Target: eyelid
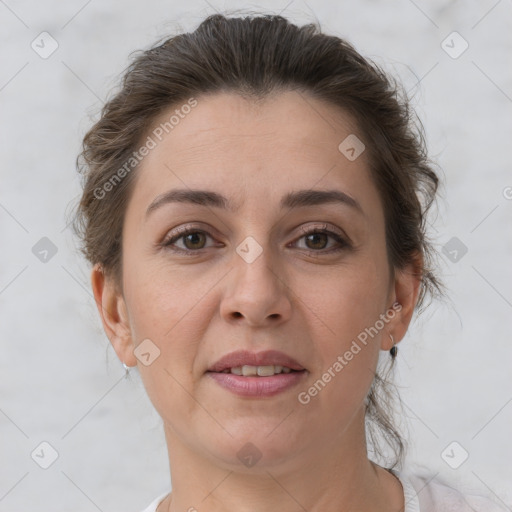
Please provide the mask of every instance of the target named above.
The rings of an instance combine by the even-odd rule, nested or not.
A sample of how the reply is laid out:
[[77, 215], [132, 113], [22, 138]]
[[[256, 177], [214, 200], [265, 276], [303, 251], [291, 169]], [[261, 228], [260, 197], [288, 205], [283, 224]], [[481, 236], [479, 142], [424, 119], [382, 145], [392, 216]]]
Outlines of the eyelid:
[[349, 250], [353, 248], [352, 240], [346, 234], [343, 230], [323, 221], [320, 226], [308, 226], [310, 227], [301, 226], [300, 230], [302, 234], [294, 239], [294, 240], [291, 244], [296, 244], [306, 236], [318, 233], [327, 235], [329, 238], [333, 239], [337, 242], [337, 246], [326, 249], [317, 250], [307, 249], [301, 249], [308, 253], [322, 255], [328, 255], [332, 253]]
[[[179, 226], [170, 232], [167, 233], [163, 239], [158, 245], [168, 249], [170, 242], [175, 242], [188, 234], [197, 232], [202, 233], [206, 236], [213, 239], [216, 236], [212, 234], [213, 228], [209, 227], [203, 227], [199, 225], [192, 224], [188, 224], [183, 226]], [[177, 248], [176, 251], [179, 252], [181, 251], [186, 252], [199, 252], [201, 249], [194, 251], [183, 249]]]
[[[301, 225], [299, 230], [301, 234], [286, 246], [295, 244], [304, 237], [316, 233], [325, 233], [329, 238], [334, 238], [340, 247], [335, 248], [315, 250], [311, 249], [301, 249], [304, 251], [312, 253], [325, 254], [352, 247], [353, 243], [343, 230], [331, 224], [322, 221], [319, 225], [311, 226], [307, 226]], [[188, 234], [197, 232], [202, 233], [207, 237], [213, 239], [216, 237], [210, 232], [215, 230], [210, 227], [203, 227], [199, 225], [190, 224], [188, 225], [180, 226], [173, 230], [170, 234], [168, 233], [158, 245], [165, 249], [168, 249], [174, 252], [191, 255], [198, 253], [208, 248], [195, 249], [184, 249], [171, 246], [176, 242]]]
[[308, 234], [316, 230], [323, 231], [331, 231], [347, 240], [347, 242], [351, 242], [350, 238], [347, 235], [343, 230], [333, 225], [326, 222], [320, 222], [319, 225], [311, 226], [300, 226], [300, 230], [303, 235]]

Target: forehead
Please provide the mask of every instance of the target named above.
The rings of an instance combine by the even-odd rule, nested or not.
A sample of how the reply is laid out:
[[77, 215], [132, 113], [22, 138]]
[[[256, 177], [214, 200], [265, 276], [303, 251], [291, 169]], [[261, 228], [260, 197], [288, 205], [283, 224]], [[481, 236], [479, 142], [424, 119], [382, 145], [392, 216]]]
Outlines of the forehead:
[[340, 152], [339, 145], [348, 137], [358, 133], [355, 121], [340, 108], [318, 100], [303, 92], [286, 91], [275, 94], [257, 102], [243, 98], [238, 94], [225, 92], [195, 97], [196, 106], [173, 118], [174, 122], [171, 127], [169, 120], [173, 114], [180, 110], [180, 105], [173, 105], [157, 118], [144, 138], [148, 136], [154, 138], [155, 146], [142, 161], [137, 171], [133, 200], [148, 205], [157, 196], [173, 187], [217, 190], [229, 197], [235, 209], [240, 209], [253, 195], [261, 208], [261, 199], [280, 202], [284, 190], [311, 188], [338, 188], [349, 194], [369, 196], [359, 202], [378, 202], [378, 197], [371, 180], [365, 151], [353, 162]]
[[[238, 94], [225, 92], [197, 97], [197, 106], [181, 119], [176, 119], [177, 123], [168, 133], [163, 134], [163, 140], [159, 145], [173, 149], [173, 156], [186, 158], [192, 155], [199, 157], [206, 154], [228, 155], [256, 149], [260, 151], [263, 144], [272, 150], [272, 158], [276, 159], [285, 154], [289, 158], [288, 150], [292, 148], [297, 159], [304, 157], [315, 162], [315, 157], [328, 151], [337, 156], [339, 136], [357, 131], [354, 123], [349, 115], [338, 108], [319, 101], [302, 92], [294, 91], [285, 91], [257, 101], [245, 99]], [[179, 110], [179, 106], [170, 109], [154, 121], [152, 131], [164, 126], [174, 110]], [[267, 159], [270, 155], [266, 152], [260, 152], [260, 159]]]

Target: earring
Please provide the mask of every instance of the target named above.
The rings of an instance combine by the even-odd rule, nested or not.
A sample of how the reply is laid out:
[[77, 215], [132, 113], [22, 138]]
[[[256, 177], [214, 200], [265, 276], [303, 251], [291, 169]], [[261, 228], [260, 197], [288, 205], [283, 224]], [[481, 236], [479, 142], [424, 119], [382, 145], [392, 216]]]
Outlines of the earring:
[[394, 360], [396, 358], [398, 350], [398, 348], [395, 344], [393, 336], [391, 334], [389, 335], [393, 344], [393, 347], [389, 350], [392, 359]]
[[125, 370], [125, 375], [124, 377], [125, 379], [129, 377], [129, 375], [130, 367], [128, 366], [123, 362], [123, 366]]

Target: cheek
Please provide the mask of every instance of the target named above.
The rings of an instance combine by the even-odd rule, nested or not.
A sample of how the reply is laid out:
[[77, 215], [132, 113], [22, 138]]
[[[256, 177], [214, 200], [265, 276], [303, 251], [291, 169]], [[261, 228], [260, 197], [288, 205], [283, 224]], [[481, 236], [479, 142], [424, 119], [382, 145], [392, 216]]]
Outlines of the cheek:
[[[197, 332], [200, 328], [201, 306], [201, 298], [207, 291], [207, 286], [194, 281], [181, 279], [179, 273], [160, 269], [148, 262], [138, 265], [135, 257], [129, 256], [124, 275], [124, 289], [135, 355], [138, 360], [138, 368], [151, 400], [159, 400], [168, 392], [176, 391], [177, 382], [188, 382], [199, 339]], [[143, 357], [147, 352], [151, 355]], [[145, 364], [149, 358], [150, 364]]]
[[297, 286], [307, 292], [301, 293], [301, 299], [304, 303], [303, 314], [307, 316], [307, 322], [312, 329], [311, 335], [315, 343], [315, 351], [318, 357], [318, 364], [315, 377], [321, 380], [317, 385], [320, 390], [325, 383], [329, 390], [320, 401], [331, 400], [348, 410], [352, 410], [356, 403], [363, 399], [372, 381], [377, 363], [380, 349], [381, 330], [375, 331], [375, 326], [381, 326], [380, 315], [386, 312], [387, 284], [387, 269], [385, 260], [373, 257], [359, 258], [357, 265], [341, 267], [336, 271], [331, 271], [321, 278], [317, 275]]
[[148, 265], [142, 265], [138, 270], [133, 265], [125, 280], [125, 293], [130, 319], [135, 354], [141, 354], [144, 342], [148, 348], [143, 350], [157, 355], [149, 365], [145, 365], [142, 357], [138, 363], [139, 372], [147, 393], [156, 410], [163, 417], [177, 411], [186, 417], [193, 412], [195, 405], [191, 397], [195, 395], [194, 384], [196, 378], [194, 364], [199, 348], [200, 341], [204, 336], [206, 294], [213, 284], [209, 279], [183, 279], [178, 272], [153, 268]]
[[163, 344], [169, 339], [177, 339], [176, 331], [182, 330], [196, 313], [193, 311], [201, 308], [201, 301], [215, 283], [215, 276], [201, 274], [194, 265], [188, 265], [183, 268], [174, 267], [159, 258], [137, 260], [137, 255], [133, 254], [126, 258], [126, 271], [124, 276], [125, 290], [125, 295], [130, 311], [130, 322], [138, 338], [152, 336]]
[[300, 291], [300, 297], [312, 312], [318, 316], [319, 326], [323, 324], [325, 332], [332, 338], [342, 341], [348, 341], [359, 334], [364, 329], [371, 326], [379, 319], [379, 315], [385, 312], [388, 292], [388, 272], [385, 260], [367, 252], [367, 255], [356, 256], [350, 264], [342, 265], [333, 267], [323, 274], [315, 273], [308, 276], [301, 274], [293, 288]]

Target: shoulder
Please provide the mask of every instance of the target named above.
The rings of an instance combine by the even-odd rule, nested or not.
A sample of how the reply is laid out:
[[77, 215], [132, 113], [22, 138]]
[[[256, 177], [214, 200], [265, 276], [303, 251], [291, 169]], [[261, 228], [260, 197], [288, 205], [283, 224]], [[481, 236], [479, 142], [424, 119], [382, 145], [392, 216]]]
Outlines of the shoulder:
[[161, 501], [163, 501], [165, 497], [170, 493], [167, 491], [156, 498], [143, 510], [140, 512], [156, 512], [157, 508]]
[[510, 512], [507, 508], [492, 499], [482, 491], [477, 494], [473, 492], [466, 492], [458, 488], [453, 484], [428, 471], [417, 470], [393, 471], [398, 476], [402, 483], [406, 500], [406, 511], [408, 510], [407, 501], [412, 506], [410, 512]]

